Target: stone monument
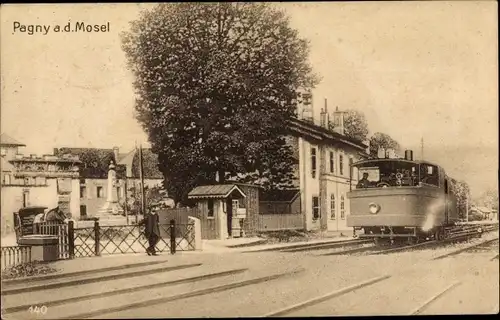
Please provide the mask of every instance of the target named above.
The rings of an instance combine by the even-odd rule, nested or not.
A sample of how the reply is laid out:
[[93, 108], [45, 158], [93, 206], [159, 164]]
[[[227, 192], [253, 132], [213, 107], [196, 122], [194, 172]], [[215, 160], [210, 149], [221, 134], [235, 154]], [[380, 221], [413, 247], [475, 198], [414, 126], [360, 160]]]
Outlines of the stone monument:
[[103, 207], [99, 211], [97, 216], [101, 219], [105, 219], [114, 216], [121, 215], [124, 211], [118, 202], [117, 191], [117, 182], [115, 166], [112, 161], [109, 166], [108, 176], [107, 191], [107, 197], [106, 202]]

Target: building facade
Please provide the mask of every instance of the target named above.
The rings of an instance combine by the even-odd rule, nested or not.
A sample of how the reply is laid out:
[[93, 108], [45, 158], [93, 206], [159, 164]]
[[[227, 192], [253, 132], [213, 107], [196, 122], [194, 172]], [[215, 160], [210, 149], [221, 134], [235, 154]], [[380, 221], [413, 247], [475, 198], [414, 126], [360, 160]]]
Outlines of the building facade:
[[[81, 162], [79, 186], [80, 192], [80, 200], [82, 207], [82, 215], [89, 217], [96, 216], [106, 203], [108, 192], [116, 192], [116, 199], [122, 204], [137, 195], [140, 185], [139, 152], [135, 149], [127, 153], [120, 153], [119, 148], [115, 147], [111, 149], [91, 148], [60, 148], [54, 149], [54, 154], [78, 156]], [[164, 177], [158, 168], [158, 160], [156, 155], [149, 149], [143, 149], [143, 163], [144, 183], [145, 187], [150, 187], [161, 186]], [[116, 164], [116, 188], [113, 190], [108, 190], [108, 174], [110, 163]]]
[[33, 155], [26, 156], [20, 153], [19, 148], [26, 146], [3, 133], [1, 139], [1, 200], [2, 232], [7, 233], [13, 229], [13, 213], [24, 207], [35, 206], [43, 206], [49, 209], [59, 206], [69, 219], [79, 215], [80, 211], [79, 182], [79, 166], [80, 162], [77, 157], [68, 156], [60, 157], [53, 155], [45, 155], [41, 156]]
[[346, 218], [350, 213], [350, 205], [347, 194], [357, 183], [357, 172], [351, 172], [351, 164], [367, 157], [367, 145], [359, 141], [344, 136], [343, 112], [337, 110], [334, 114], [335, 132], [328, 128], [328, 115], [326, 111], [321, 111], [321, 125], [316, 124], [310, 119], [295, 119], [290, 121], [289, 134], [286, 138], [289, 145], [293, 147], [298, 163], [295, 167], [295, 185], [300, 191], [300, 197], [301, 211], [304, 217], [304, 230], [330, 230], [334, 231], [349, 230], [346, 224]]

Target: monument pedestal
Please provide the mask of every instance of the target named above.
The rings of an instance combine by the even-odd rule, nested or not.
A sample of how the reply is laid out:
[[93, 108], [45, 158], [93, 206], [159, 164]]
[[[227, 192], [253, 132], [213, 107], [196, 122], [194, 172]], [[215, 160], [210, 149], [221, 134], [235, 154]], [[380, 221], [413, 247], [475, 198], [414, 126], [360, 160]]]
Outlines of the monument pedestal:
[[45, 262], [50, 261], [54, 261], [58, 260], [59, 256], [59, 240], [57, 236], [43, 235], [30, 235], [21, 237], [18, 241], [18, 245], [26, 245], [31, 246], [31, 261], [41, 261]]

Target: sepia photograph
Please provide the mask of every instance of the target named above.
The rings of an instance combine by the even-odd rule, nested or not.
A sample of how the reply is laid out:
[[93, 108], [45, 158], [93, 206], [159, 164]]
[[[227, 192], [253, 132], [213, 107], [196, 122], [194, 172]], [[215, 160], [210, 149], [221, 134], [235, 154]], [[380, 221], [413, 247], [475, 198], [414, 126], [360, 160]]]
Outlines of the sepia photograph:
[[0, 7], [1, 308], [2, 319], [114, 319], [161, 318], [317, 317], [447, 315], [492, 315], [500, 313], [498, 109], [498, 3], [494, 1], [453, 1], [220, 2], [4, 4]]

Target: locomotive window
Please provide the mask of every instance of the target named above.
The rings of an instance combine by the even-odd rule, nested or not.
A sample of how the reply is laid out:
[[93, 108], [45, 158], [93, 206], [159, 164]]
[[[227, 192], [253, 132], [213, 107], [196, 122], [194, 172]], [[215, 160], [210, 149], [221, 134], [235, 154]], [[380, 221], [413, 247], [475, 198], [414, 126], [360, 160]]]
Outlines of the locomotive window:
[[438, 186], [439, 186], [439, 177], [438, 168], [435, 166], [428, 164], [421, 164], [420, 171], [420, 182], [427, 185]]
[[408, 161], [400, 161], [396, 160], [390, 161], [384, 160], [386, 161], [370, 161], [356, 166], [358, 169], [358, 183], [356, 187], [358, 189], [372, 188], [391, 187], [414, 186], [418, 185], [418, 166], [416, 163]]

